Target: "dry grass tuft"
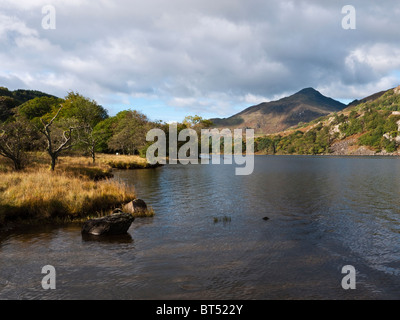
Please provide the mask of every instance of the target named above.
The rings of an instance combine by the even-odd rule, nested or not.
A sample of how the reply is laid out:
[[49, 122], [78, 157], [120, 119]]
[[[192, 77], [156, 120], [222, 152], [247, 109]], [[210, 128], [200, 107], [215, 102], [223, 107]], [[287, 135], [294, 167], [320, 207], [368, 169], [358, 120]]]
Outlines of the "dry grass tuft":
[[[29, 153], [30, 164], [22, 171], [15, 173], [10, 162], [0, 156], [0, 226], [9, 222], [25, 222], [34, 223], [44, 221], [54, 222], [73, 221], [81, 221], [88, 218], [107, 214], [113, 209], [137, 198], [133, 187], [108, 179], [113, 176], [112, 167], [127, 169], [148, 167], [147, 160], [137, 156], [111, 155], [99, 154], [94, 165], [91, 158], [80, 156], [63, 156], [59, 158], [54, 172], [50, 171], [49, 166], [50, 159], [45, 152]], [[153, 216], [155, 211], [151, 208], [146, 212], [136, 216]]]
[[154, 167], [148, 163], [146, 159], [136, 155], [111, 155], [103, 154], [99, 156], [99, 163], [107, 165], [112, 168], [119, 169], [142, 169]]
[[0, 223], [4, 223], [10, 221], [35, 219], [35, 220], [58, 219], [72, 220], [78, 218], [97, 215], [105, 211], [110, 210], [132, 200], [136, 197], [134, 188], [125, 185], [117, 181], [105, 180], [95, 182], [86, 178], [72, 176], [65, 172], [51, 172], [45, 169], [41, 169], [35, 172], [14, 172], [1, 174], [0, 187]]

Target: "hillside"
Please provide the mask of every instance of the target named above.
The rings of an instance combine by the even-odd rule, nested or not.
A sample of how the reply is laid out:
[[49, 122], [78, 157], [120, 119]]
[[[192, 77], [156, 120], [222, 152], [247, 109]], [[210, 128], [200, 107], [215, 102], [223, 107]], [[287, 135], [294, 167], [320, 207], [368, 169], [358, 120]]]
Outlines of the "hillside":
[[28, 101], [37, 97], [44, 97], [42, 96], [50, 97], [54, 97], [52, 95], [38, 91], [34, 90], [26, 90], [20, 89], [12, 91], [4, 87], [0, 87], [0, 121], [4, 121], [12, 115], [12, 109]]
[[387, 90], [385, 91], [381, 91], [377, 93], [371, 95], [360, 100], [357, 99], [348, 104], [347, 108], [349, 108], [353, 107], [362, 103], [364, 103], [375, 100], [379, 98], [384, 94], [388, 91]]
[[312, 120], [341, 110], [347, 106], [340, 102], [324, 96], [319, 92], [312, 88], [306, 88], [290, 96], [276, 101], [266, 102], [248, 108], [239, 113], [228, 118], [220, 119], [210, 119], [216, 128], [253, 128], [258, 133], [270, 134], [282, 131], [301, 122], [308, 122]]
[[346, 108], [341, 111], [319, 118], [301, 126], [295, 127], [275, 134], [256, 139], [256, 149], [257, 153], [278, 154], [324, 154], [347, 155], [366, 155], [385, 154], [396, 155], [400, 154], [400, 86], [396, 88], [374, 94], [357, 102], [353, 102]]

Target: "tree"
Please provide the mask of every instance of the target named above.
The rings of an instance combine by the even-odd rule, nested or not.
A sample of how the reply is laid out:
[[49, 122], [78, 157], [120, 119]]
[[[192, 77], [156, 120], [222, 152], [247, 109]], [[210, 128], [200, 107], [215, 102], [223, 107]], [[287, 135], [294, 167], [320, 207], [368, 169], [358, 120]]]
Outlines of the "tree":
[[134, 154], [140, 150], [138, 149], [145, 147], [146, 143], [146, 135], [151, 126], [149, 119], [143, 114], [135, 110], [126, 110], [128, 111], [123, 111], [117, 114], [117, 120], [113, 129], [113, 135], [110, 139], [108, 143], [109, 148], [114, 151], [118, 151], [124, 154]]
[[213, 124], [211, 120], [207, 120], [202, 118], [201, 116], [196, 115], [194, 116], [186, 116], [183, 121], [183, 124], [186, 125], [187, 128], [200, 129], [208, 128], [209, 127]]
[[[212, 126], [212, 121], [203, 119], [201, 116], [196, 115], [194, 116], [186, 116], [183, 121], [182, 123], [184, 127], [195, 130], [198, 136], [200, 137], [201, 135], [201, 130], [204, 129], [208, 128]], [[201, 146], [201, 140], [199, 137], [198, 142], [198, 153], [200, 154], [202, 149]], [[210, 135], [208, 142], [209, 140], [209, 152], [212, 152], [212, 140]], [[224, 148], [224, 139], [220, 139], [220, 149]], [[179, 148], [187, 142], [188, 141], [184, 141], [182, 142], [178, 142], [178, 148]], [[179, 129], [178, 132], [180, 131]]]
[[40, 131], [46, 138], [47, 145], [46, 149], [51, 158], [51, 170], [54, 171], [56, 164], [56, 162], [61, 152], [68, 149], [72, 147], [72, 135], [73, 131], [80, 127], [74, 126], [67, 122], [71, 121], [64, 121], [63, 125], [56, 127], [54, 121], [56, 120], [63, 108], [62, 104], [52, 119], [48, 123], [42, 118], [40, 118], [43, 127]]
[[115, 127], [117, 119], [116, 117], [110, 117], [100, 122], [95, 126], [93, 130], [93, 134], [96, 138], [97, 142], [96, 149], [97, 152], [110, 152], [109, 147], [108, 145], [109, 141], [113, 135], [113, 128]]
[[98, 123], [108, 118], [107, 111], [95, 101], [74, 92], [70, 92], [65, 99], [63, 117], [76, 119], [79, 124], [79, 130], [77, 130], [78, 136], [78, 144], [79, 144], [90, 153], [94, 165], [96, 159], [95, 152], [101, 137], [94, 129]]
[[7, 96], [0, 96], [0, 121], [5, 121], [10, 118], [13, 114], [12, 109], [17, 106], [17, 102], [12, 98]]
[[10, 159], [13, 163], [16, 171], [23, 169], [27, 161], [26, 153], [25, 151], [30, 147], [32, 143], [32, 139], [35, 133], [33, 129], [29, 123], [21, 119], [17, 119], [17, 120], [0, 125], [0, 155]]
[[30, 100], [24, 103], [18, 107], [18, 114], [26, 118], [31, 121], [36, 122], [37, 125], [40, 124], [40, 118], [49, 113], [53, 110], [54, 106], [59, 105], [64, 102], [63, 99], [52, 97], [42, 96], [44, 97], [37, 97]]

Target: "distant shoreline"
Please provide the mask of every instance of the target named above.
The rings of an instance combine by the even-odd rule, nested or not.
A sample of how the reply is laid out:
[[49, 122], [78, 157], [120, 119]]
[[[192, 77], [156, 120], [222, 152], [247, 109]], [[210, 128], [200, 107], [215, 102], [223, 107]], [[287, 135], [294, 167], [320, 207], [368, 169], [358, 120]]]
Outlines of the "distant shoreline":
[[334, 153], [328, 154], [274, 154], [260, 153], [256, 153], [253, 155], [260, 156], [319, 156], [324, 157], [322, 156], [331, 157], [400, 157], [400, 154], [381, 154], [377, 153], [373, 154], [338, 154]]
[[339, 157], [400, 157], [400, 154], [381, 154], [377, 153], [373, 154], [347, 154], [331, 153], [311, 154], [290, 154], [278, 153], [274, 154], [268, 153], [254, 153], [255, 156], [306, 156], [310, 157], [314, 156], [318, 156]]
[[[333, 156], [354, 157], [374, 157], [378, 156], [385, 157], [400, 157], [400, 153], [393, 154], [389, 153], [385, 153], [365, 154], [339, 154], [335, 153], [317, 154], [287, 154], [275, 153], [277, 154], [263, 153], [258, 152], [254, 153], [250, 153], [246, 155], [263, 156]], [[212, 154], [215, 155], [225, 156], [224, 154]], [[225, 155], [228, 156], [233, 156], [231, 155]], [[246, 154], [242, 154], [240, 155], [244, 155]]]

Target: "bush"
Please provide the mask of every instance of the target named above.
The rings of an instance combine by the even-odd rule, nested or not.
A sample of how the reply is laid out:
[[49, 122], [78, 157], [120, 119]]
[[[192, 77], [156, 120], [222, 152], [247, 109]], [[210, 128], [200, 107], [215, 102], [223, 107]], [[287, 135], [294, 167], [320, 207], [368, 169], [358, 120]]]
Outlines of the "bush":
[[380, 132], [372, 131], [374, 132], [368, 132], [359, 138], [359, 144], [361, 145], [370, 146], [375, 148], [379, 148], [381, 143], [382, 135]]

